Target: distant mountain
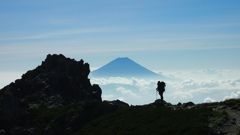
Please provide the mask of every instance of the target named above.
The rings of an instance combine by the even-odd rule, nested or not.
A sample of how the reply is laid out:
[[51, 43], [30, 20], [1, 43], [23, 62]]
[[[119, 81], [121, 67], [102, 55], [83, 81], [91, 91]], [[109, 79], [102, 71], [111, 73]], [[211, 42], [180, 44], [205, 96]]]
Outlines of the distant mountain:
[[152, 71], [137, 63], [129, 58], [125, 57], [121, 57], [123, 58], [118, 58], [112, 61], [98, 69], [92, 72], [91, 75], [95, 77], [152, 77], [161, 77], [160, 75]]

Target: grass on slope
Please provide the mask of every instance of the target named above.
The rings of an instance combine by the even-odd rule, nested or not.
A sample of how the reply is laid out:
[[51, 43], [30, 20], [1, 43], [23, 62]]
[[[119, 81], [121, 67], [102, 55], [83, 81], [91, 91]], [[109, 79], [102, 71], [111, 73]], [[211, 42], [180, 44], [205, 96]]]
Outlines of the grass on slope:
[[124, 109], [118, 110], [117, 112], [103, 116], [91, 122], [86, 125], [76, 134], [87, 135], [134, 135], [134, 134], [139, 135], [205, 135], [209, 133], [208, 124], [208, 117], [211, 113], [210, 109], [205, 109], [197, 108], [193, 109], [175, 110], [175, 111], [165, 107], [143, 106], [141, 107], [132, 107]]

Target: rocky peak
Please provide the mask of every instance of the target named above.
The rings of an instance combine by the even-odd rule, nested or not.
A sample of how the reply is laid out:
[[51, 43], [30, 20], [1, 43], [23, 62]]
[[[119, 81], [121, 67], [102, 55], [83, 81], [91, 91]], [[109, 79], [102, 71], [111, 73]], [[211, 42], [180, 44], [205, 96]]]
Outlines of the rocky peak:
[[42, 73], [54, 73], [70, 75], [76, 77], [80, 77], [83, 79], [87, 79], [90, 72], [89, 64], [84, 62], [82, 59], [79, 61], [73, 60], [75, 59], [66, 58], [64, 55], [60, 54], [59, 55], [55, 54], [51, 55], [52, 54], [48, 54], [45, 60], [45, 62], [44, 60], [40, 66], [39, 66], [34, 70], [32, 70], [23, 75], [23, 79], [28, 78], [34, 77], [37, 74], [41, 72]]
[[102, 101], [101, 96], [101, 88], [96, 84], [92, 85], [88, 78], [89, 72], [90, 74], [89, 64], [84, 62], [83, 60], [77, 61], [73, 59], [67, 58], [61, 54], [57, 55], [55, 54], [51, 55], [49, 54], [42, 64], [35, 69], [29, 71], [23, 75], [21, 79], [19, 79], [7, 86], [0, 90], [0, 116], [8, 116], [8, 118], [15, 117], [24, 113], [26, 113], [21, 110], [27, 111], [26, 110], [43, 105], [47, 107], [54, 107], [78, 102], [79, 103], [87, 103], [85, 102], [97, 103]]

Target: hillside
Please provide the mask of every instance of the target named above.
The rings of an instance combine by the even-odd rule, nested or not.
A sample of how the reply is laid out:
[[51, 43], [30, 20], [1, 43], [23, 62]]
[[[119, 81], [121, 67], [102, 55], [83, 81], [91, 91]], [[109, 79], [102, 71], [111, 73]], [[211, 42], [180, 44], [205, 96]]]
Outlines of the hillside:
[[101, 96], [102, 89], [96, 84], [91, 84], [88, 76], [90, 72], [89, 65], [82, 60], [78, 61], [66, 57], [62, 55], [52, 55], [48, 55], [41, 65], [35, 69], [29, 71], [23, 75], [21, 79], [17, 80], [0, 90], [0, 135], [97, 135], [131, 135], [135, 134], [142, 135], [205, 135], [240, 135], [240, 100], [236, 99], [228, 100], [223, 102], [203, 104], [186, 103], [175, 105], [157, 100], [150, 104], [139, 106], [129, 106], [128, 104], [118, 100], [112, 101], [102, 101]]
[[168, 103], [162, 103], [158, 101], [152, 104], [141, 106], [133, 106], [126, 108], [120, 109], [111, 114], [105, 115], [90, 122], [83, 127], [77, 134], [92, 135], [96, 134], [107, 135], [115, 134], [124, 135], [130, 135], [135, 134], [146, 135], [157, 135], [155, 134], [164, 135], [208, 135], [240, 135], [240, 100], [233, 99], [224, 102], [207, 104], [201, 104], [195, 105], [191, 103], [188, 103], [176, 105], [172, 105]]

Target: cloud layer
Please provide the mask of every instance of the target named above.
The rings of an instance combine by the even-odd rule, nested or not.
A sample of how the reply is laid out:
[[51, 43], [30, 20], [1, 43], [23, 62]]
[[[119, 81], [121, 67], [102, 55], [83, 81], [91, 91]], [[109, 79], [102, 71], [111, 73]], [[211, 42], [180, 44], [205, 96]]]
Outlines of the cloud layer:
[[[192, 101], [197, 103], [206, 102], [211, 102], [220, 101], [231, 98], [240, 98], [240, 77], [239, 79], [240, 72], [232, 70], [219, 70], [207, 69], [209, 70], [191, 71], [170, 71], [162, 72], [166, 77], [171, 79], [164, 80], [167, 84], [165, 95], [165, 99], [170, 102], [174, 103]], [[115, 99], [120, 98], [129, 103], [134, 104], [139, 104], [150, 103], [156, 99], [156, 92], [155, 94], [156, 84], [157, 80], [152, 79], [136, 78], [108, 77], [110, 78], [92, 78], [92, 83], [100, 84], [103, 90], [103, 98], [107, 100], [111, 100]]]

